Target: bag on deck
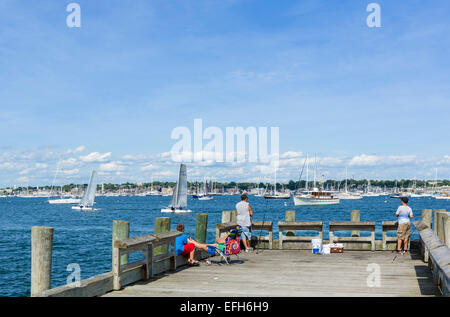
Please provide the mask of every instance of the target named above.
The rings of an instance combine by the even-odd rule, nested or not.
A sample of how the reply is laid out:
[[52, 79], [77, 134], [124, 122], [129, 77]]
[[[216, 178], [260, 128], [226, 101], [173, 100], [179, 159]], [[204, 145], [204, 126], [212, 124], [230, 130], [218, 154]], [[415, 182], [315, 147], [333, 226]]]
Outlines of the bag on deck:
[[225, 248], [224, 253], [227, 255], [237, 254], [241, 252], [240, 243], [240, 238], [242, 231], [242, 230], [238, 228], [239, 229], [234, 229], [230, 230], [230, 232], [226, 240], [225, 241]]

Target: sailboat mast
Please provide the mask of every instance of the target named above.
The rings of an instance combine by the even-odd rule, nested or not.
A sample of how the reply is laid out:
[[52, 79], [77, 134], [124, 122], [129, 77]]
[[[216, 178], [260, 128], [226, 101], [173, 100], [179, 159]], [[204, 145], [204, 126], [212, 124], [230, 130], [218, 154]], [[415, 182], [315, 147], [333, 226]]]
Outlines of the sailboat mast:
[[314, 175], [313, 188], [316, 188], [316, 166], [317, 162], [316, 159], [316, 155], [315, 153], [314, 171]]
[[309, 166], [308, 159], [308, 155], [307, 153], [306, 160], [306, 183], [305, 190], [308, 191], [309, 174]]
[[277, 175], [276, 170], [276, 166], [275, 168], [275, 174], [274, 189], [274, 195], [276, 195], [276, 189], [277, 191], [276, 186], [276, 173]]
[[346, 174], [345, 189], [345, 193], [349, 192], [348, 191], [347, 183], [348, 175], [348, 169], [346, 166]]

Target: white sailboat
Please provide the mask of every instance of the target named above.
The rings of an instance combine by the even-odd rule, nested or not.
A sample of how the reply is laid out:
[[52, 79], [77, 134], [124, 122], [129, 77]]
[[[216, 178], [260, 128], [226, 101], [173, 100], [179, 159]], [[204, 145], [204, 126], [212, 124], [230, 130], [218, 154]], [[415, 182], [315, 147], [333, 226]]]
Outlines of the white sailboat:
[[264, 195], [264, 198], [267, 199], [273, 200], [286, 199], [290, 199], [290, 193], [281, 192], [277, 192], [277, 184], [276, 171], [276, 167], [275, 165], [274, 172], [275, 172], [273, 192], [272, 194], [268, 194]]
[[180, 166], [177, 183], [173, 192], [172, 198], [170, 203], [168, 207], [161, 209], [161, 212], [169, 212], [184, 213], [191, 212], [193, 210], [183, 209], [187, 207], [187, 172], [185, 164], [180, 164]]
[[[61, 190], [61, 195], [59, 199], [49, 199], [48, 202], [50, 204], [79, 204], [81, 200], [80, 198], [75, 198], [77, 197], [73, 196], [70, 198], [64, 198], [62, 194], [62, 188]], [[52, 197], [53, 195], [53, 189], [56, 178], [59, 171], [59, 165], [58, 167], [55, 174], [52, 185], [49, 197]]]
[[205, 178], [204, 187], [203, 193], [202, 193], [196, 197], [199, 200], [203, 200], [203, 201], [207, 200], [211, 200], [214, 198], [210, 196], [207, 192], [207, 183]]
[[91, 175], [91, 177], [87, 188], [81, 200], [79, 205], [75, 206], [72, 206], [72, 209], [79, 210], [84, 210], [91, 211], [95, 209], [93, 207], [97, 188], [97, 172], [94, 170]]
[[347, 184], [348, 185], [347, 181], [348, 177], [348, 170], [346, 166], [346, 174], [345, 187], [345, 191], [344, 193], [340, 193], [338, 194], [338, 198], [341, 200], [356, 200], [364, 198], [360, 195], [356, 193], [349, 193]]
[[320, 190], [316, 186], [316, 160], [315, 158], [314, 177], [314, 183], [312, 191], [308, 190], [308, 181], [309, 183], [308, 174], [308, 158], [306, 158], [306, 184], [305, 191], [299, 194], [293, 195], [294, 206], [318, 206], [331, 205], [335, 205], [340, 203], [340, 199], [333, 196], [332, 192], [328, 191]]

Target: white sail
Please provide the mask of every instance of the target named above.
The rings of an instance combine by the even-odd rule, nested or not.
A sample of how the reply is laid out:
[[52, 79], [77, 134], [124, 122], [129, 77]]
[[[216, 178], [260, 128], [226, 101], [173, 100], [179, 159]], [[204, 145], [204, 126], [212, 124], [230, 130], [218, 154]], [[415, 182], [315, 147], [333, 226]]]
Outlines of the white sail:
[[97, 185], [97, 172], [93, 170], [90, 180], [89, 184], [81, 200], [80, 205], [84, 206], [85, 207], [91, 207], [93, 206], [96, 193]]
[[187, 174], [186, 165], [181, 163], [180, 167], [177, 183], [175, 187], [169, 207], [173, 207], [176, 208], [183, 207], [181, 208], [187, 207]]

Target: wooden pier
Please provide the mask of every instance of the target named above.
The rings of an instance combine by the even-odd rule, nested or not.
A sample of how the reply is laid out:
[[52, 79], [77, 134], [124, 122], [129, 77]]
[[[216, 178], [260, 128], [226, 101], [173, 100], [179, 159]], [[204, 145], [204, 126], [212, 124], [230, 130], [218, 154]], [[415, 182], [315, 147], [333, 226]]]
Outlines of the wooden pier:
[[[295, 212], [286, 213], [286, 220], [278, 223], [280, 242], [273, 239], [274, 227], [272, 221], [254, 222], [254, 229], [265, 231], [267, 235], [255, 238], [252, 242], [256, 248], [252, 253], [240, 252], [240, 262], [234, 256], [229, 266], [217, 256], [210, 259], [211, 263], [205, 260], [208, 256], [204, 251], [197, 252], [196, 257], [202, 264], [197, 267], [189, 267], [185, 258], [174, 254], [173, 244], [180, 231], [170, 231], [170, 218], [156, 218], [154, 232], [150, 235], [129, 238], [129, 222], [114, 221], [112, 243], [113, 262], [111, 271], [72, 284], [51, 288], [51, 255], [53, 228], [33, 228], [32, 296], [50, 297], [109, 296], [199, 297], [216, 296], [271, 297], [318, 296], [450, 296], [450, 229], [449, 212], [443, 211], [422, 210], [422, 220], [414, 223], [420, 235], [420, 240], [411, 242], [411, 253], [396, 256], [389, 251], [395, 248], [396, 240], [386, 233], [397, 229], [394, 222], [382, 222], [382, 240], [375, 240], [375, 222], [360, 222], [356, 211], [352, 211], [351, 221], [330, 222], [332, 242], [344, 243], [344, 254], [315, 255], [311, 251], [311, 239], [323, 236], [323, 222], [296, 222]], [[223, 211], [222, 223], [216, 225], [216, 237], [220, 236], [226, 231], [236, 226], [235, 219], [230, 211]], [[207, 214], [197, 214], [196, 241], [206, 241]], [[129, 264], [128, 253], [141, 252], [143, 258]], [[295, 231], [315, 231], [317, 235], [295, 236]], [[336, 235], [335, 231], [347, 231], [351, 236]], [[49, 234], [34, 234], [41, 230]]]
[[[432, 274], [417, 254], [407, 255], [399, 255], [393, 263], [394, 255], [389, 251], [374, 252], [360, 251], [349, 251], [341, 254], [315, 255], [310, 251], [302, 250], [261, 250], [260, 252], [241, 253], [242, 264], [235, 261], [230, 265], [214, 263], [222, 260], [217, 257], [213, 258], [210, 266], [204, 260], [199, 267], [180, 268], [174, 273], [166, 273], [147, 281], [138, 282], [121, 290], [108, 293], [103, 296], [124, 297], [134, 296], [195, 297], [217, 296], [222, 297], [276, 297], [309, 296], [319, 297], [328, 296], [436, 296], [441, 294], [432, 279]], [[370, 281], [370, 264], [379, 265], [380, 275], [379, 287]]]

